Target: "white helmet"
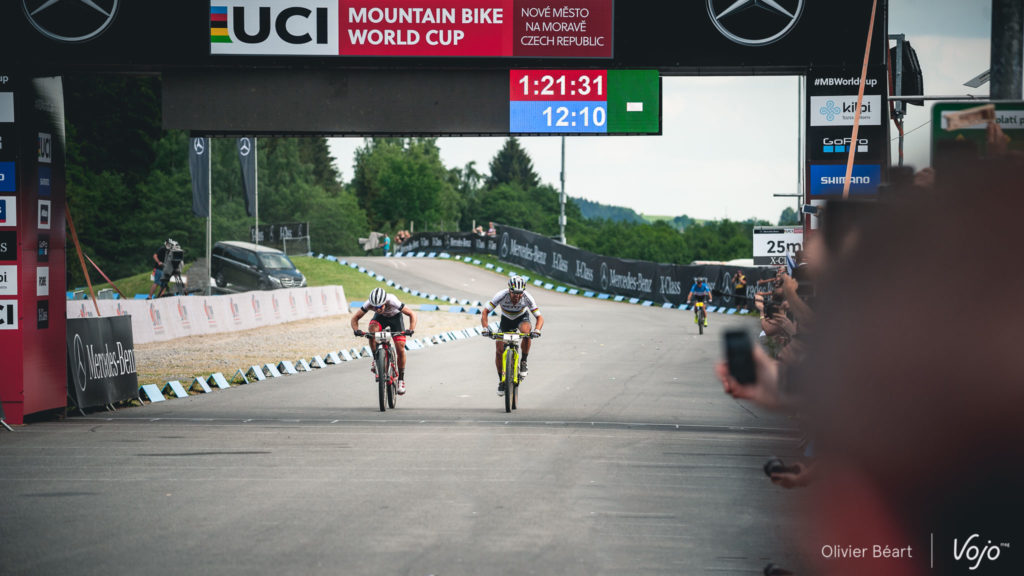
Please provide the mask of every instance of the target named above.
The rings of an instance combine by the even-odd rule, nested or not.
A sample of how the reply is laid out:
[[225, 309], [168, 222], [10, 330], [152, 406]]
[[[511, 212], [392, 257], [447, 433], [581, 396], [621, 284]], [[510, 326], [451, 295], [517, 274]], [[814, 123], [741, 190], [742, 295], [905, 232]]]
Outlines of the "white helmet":
[[520, 276], [511, 276], [508, 282], [508, 287], [510, 292], [515, 293], [522, 293], [525, 289], [525, 280]]
[[374, 307], [379, 307], [383, 305], [386, 300], [387, 296], [386, 291], [382, 288], [378, 287], [373, 289], [370, 294], [368, 300], [369, 304]]

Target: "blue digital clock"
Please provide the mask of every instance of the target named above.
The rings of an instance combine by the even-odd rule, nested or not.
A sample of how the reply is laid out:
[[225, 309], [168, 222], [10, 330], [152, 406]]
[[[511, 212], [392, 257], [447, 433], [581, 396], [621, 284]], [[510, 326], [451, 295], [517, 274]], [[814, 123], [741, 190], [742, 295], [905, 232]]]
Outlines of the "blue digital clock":
[[517, 133], [607, 133], [608, 118], [607, 101], [540, 101], [518, 100], [510, 102], [510, 132]]

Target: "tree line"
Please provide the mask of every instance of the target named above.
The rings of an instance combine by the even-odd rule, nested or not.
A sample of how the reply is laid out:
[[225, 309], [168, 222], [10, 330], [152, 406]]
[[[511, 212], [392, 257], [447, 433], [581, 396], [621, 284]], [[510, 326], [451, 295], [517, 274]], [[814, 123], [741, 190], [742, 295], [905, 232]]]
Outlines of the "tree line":
[[[258, 215], [261, 224], [309, 222], [312, 251], [342, 256], [364, 253], [357, 240], [372, 231], [393, 233], [415, 226], [416, 231], [469, 231], [474, 223], [493, 221], [554, 237], [558, 235], [559, 193], [551, 184], [542, 183], [517, 138], [509, 138], [483, 171], [474, 163], [452, 168], [445, 167], [434, 138], [367, 138], [355, 154], [350, 179], [337, 168], [324, 137], [258, 139]], [[88, 75], [64, 78], [67, 138], [67, 200], [83, 249], [109, 277], [115, 278], [137, 274], [152, 268], [152, 254], [169, 237], [179, 242], [186, 251], [186, 263], [204, 255], [207, 221], [191, 213], [191, 181], [188, 165], [189, 135], [183, 131], [162, 129], [160, 122], [160, 78]], [[726, 260], [751, 256], [752, 227], [768, 222], [733, 222], [728, 220], [698, 223], [686, 216], [648, 224], [631, 211], [567, 198], [566, 242], [586, 250], [615, 257], [684, 264], [694, 260]], [[235, 139], [211, 140], [212, 240], [249, 240], [253, 218], [246, 215]], [[69, 265], [70, 287], [85, 284], [80, 267]], [[76, 260], [69, 235], [68, 262]]]

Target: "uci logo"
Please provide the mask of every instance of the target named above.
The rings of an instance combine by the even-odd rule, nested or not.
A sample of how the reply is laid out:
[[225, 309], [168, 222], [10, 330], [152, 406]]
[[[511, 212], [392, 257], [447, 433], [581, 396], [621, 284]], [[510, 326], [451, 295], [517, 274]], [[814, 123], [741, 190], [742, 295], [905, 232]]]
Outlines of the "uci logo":
[[339, 3], [335, 0], [281, 0], [257, 2], [250, 0], [223, 0], [210, 4], [210, 48], [212, 54], [316, 54], [338, 56]]

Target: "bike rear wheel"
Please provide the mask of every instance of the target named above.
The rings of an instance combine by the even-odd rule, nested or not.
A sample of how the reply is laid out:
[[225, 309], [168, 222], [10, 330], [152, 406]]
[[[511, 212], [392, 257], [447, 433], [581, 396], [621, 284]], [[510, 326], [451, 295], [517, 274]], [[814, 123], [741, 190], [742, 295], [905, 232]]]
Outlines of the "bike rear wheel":
[[377, 372], [378, 389], [379, 407], [382, 412], [386, 411], [386, 400], [388, 381], [388, 372], [389, 368], [386, 359], [386, 353], [383, 346], [378, 346], [375, 357]]
[[506, 413], [510, 413], [514, 407], [514, 396], [516, 392], [517, 370], [518, 355], [513, 347], [505, 350], [505, 394], [504, 396]]

